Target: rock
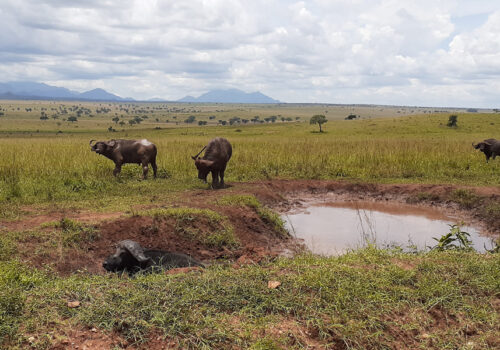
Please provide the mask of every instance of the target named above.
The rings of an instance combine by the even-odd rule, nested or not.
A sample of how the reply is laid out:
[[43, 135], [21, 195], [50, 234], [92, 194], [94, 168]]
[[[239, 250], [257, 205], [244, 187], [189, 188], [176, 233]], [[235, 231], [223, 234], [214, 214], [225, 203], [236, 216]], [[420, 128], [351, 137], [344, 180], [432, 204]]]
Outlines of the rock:
[[268, 288], [270, 289], [274, 289], [278, 288], [281, 284], [281, 282], [279, 281], [268, 281]]
[[67, 303], [67, 306], [70, 308], [78, 308], [80, 306], [80, 302], [78, 301], [71, 301]]

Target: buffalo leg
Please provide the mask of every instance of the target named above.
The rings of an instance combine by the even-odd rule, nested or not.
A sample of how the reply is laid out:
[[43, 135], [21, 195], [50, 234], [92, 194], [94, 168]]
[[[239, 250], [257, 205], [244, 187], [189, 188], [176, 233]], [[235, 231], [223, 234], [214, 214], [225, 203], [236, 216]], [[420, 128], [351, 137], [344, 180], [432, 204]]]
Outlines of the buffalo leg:
[[158, 177], [157, 176], [157, 168], [156, 161], [155, 159], [151, 161], [151, 164], [153, 171], [154, 178]]
[[149, 171], [148, 162], [146, 161], [144, 162], [142, 162], [143, 174], [143, 178], [144, 180], [147, 179], [148, 169]]
[[218, 172], [217, 170], [213, 170], [212, 172], [211, 170], [212, 178], [212, 188], [214, 189], [218, 188]]
[[113, 175], [116, 177], [121, 171], [121, 164], [117, 163], [115, 166], [115, 169], [113, 171]]
[[222, 170], [219, 172], [220, 176], [220, 187], [223, 188], [224, 188], [224, 170]]

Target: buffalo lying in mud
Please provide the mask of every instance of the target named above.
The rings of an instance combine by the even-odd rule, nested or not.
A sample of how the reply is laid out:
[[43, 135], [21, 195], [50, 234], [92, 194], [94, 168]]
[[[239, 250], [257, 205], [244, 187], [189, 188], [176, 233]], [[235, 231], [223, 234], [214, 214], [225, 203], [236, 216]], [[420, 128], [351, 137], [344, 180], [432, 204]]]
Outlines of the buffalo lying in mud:
[[[198, 178], [206, 181], [208, 173], [211, 172], [212, 176], [212, 188], [220, 188], [224, 187], [224, 173], [226, 166], [232, 155], [232, 147], [227, 139], [217, 137], [212, 140], [196, 155], [192, 157], [198, 170]], [[200, 158], [199, 155], [206, 149], [204, 156]]]
[[146, 179], [148, 171], [148, 164], [151, 164], [155, 179], [157, 174], [157, 168], [156, 161], [157, 149], [154, 144], [145, 139], [139, 140], [131, 140], [117, 139], [119, 140], [99, 141], [92, 146], [93, 139], [89, 143], [91, 150], [112, 160], [115, 164], [115, 168], [112, 174], [115, 176], [120, 173], [122, 164], [133, 163], [142, 165], [143, 171], [143, 178]]
[[478, 149], [484, 153], [486, 157], [486, 161], [488, 162], [491, 156], [494, 160], [497, 155], [500, 155], [500, 141], [495, 139], [487, 139], [477, 144], [472, 143], [473, 147], [476, 149]]
[[157, 271], [166, 270], [174, 268], [187, 267], [204, 267], [204, 264], [185, 254], [168, 252], [160, 250], [150, 249], [143, 248], [139, 243], [131, 240], [123, 240], [118, 243], [116, 252], [105, 260], [103, 264], [104, 269], [111, 272], [126, 272], [131, 275], [141, 271]]

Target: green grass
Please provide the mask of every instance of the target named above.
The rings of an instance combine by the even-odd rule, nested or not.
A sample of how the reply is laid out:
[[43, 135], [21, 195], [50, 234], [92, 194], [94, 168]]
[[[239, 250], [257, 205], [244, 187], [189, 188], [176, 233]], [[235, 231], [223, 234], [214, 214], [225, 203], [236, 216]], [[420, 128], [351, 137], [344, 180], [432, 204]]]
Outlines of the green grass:
[[[162, 208], [145, 210], [133, 214], [143, 216], [150, 216], [157, 220], [168, 217], [176, 220], [175, 230], [178, 233], [189, 238], [194, 241], [198, 241], [210, 247], [223, 248], [221, 247], [235, 248], [239, 246], [238, 240], [234, 233], [234, 229], [227, 217], [209, 209], [188, 208]], [[199, 223], [208, 226], [209, 234], [202, 234], [196, 224], [201, 220], [206, 220]], [[157, 224], [154, 221], [153, 225]]]
[[[212, 266], [201, 273], [173, 275], [156, 274], [131, 278], [112, 276], [90, 276], [82, 274], [61, 278], [28, 269], [14, 261], [0, 263], [0, 281], [2, 291], [13, 290], [15, 294], [0, 294], [2, 325], [0, 334], [21, 349], [24, 338], [17, 327], [22, 323], [24, 334], [34, 334], [40, 348], [46, 347], [45, 331], [53, 341], [54, 322], [64, 325], [77, 324], [116, 332], [134, 342], [143, 342], [152, 330], [178, 341], [182, 348], [224, 349], [235, 346], [243, 348], [281, 348], [300, 349], [311, 339], [325, 345], [343, 344], [353, 348], [391, 348], [393, 343], [411, 339], [407, 346], [459, 348], [471, 340], [480, 348], [487, 348], [499, 331], [498, 313], [492, 308], [500, 290], [500, 261], [498, 255], [485, 256], [464, 252], [429, 253], [418, 255], [395, 253], [368, 248], [339, 257], [323, 258], [307, 255], [281, 260], [261, 266], [248, 266], [235, 270], [226, 266]], [[70, 309], [65, 305], [68, 300], [81, 301], [81, 308]], [[268, 280], [279, 280], [283, 284], [276, 289], [267, 289]], [[281, 329], [285, 334], [273, 333], [272, 329]]]
[[[3, 155], [0, 161], [0, 203], [11, 204], [56, 203], [97, 199], [102, 201], [105, 193], [110, 202], [136, 194], [144, 200], [160, 196], [172, 191], [206, 187], [196, 180], [196, 170], [190, 157], [215, 136], [227, 137], [233, 145], [234, 151], [226, 172], [227, 183], [271, 179], [345, 179], [351, 181], [394, 183], [444, 183], [499, 186], [499, 161], [486, 163], [482, 154], [472, 148], [471, 142], [494, 136], [500, 132], [499, 116], [492, 114], [459, 114], [459, 128], [444, 127], [448, 114], [391, 118], [365, 119], [352, 121], [330, 120], [324, 134], [312, 133], [315, 129], [306, 123], [281, 123], [269, 125], [240, 125], [236, 127], [180, 127], [158, 130], [148, 129], [147, 125], [117, 133], [96, 132], [82, 127], [76, 132], [68, 132], [55, 136], [47, 132], [32, 134], [7, 133], [0, 140]], [[124, 166], [121, 176], [117, 179], [112, 176], [112, 161], [89, 151], [88, 139], [121, 138], [148, 138], [157, 144], [159, 152], [158, 157], [161, 179], [140, 181], [141, 169], [135, 165]], [[25, 127], [34, 121], [27, 119]], [[279, 107], [273, 111], [278, 115]]]

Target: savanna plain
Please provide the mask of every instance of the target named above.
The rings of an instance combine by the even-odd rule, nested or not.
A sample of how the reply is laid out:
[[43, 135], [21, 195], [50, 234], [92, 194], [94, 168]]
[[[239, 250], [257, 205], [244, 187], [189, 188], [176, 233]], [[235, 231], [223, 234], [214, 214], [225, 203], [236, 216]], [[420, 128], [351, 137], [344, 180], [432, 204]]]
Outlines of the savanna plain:
[[[494, 250], [482, 254], [462, 246], [409, 251], [400, 246], [383, 249], [367, 244], [339, 256], [317, 256], [306, 251], [285, 229], [280, 214], [293, 206], [297, 197], [328, 193], [374, 201], [392, 201], [447, 210], [477, 223], [495, 239], [500, 232], [500, 158], [486, 162], [483, 154], [473, 148], [471, 143], [500, 136], [500, 114], [491, 110], [477, 111], [439, 108], [300, 104], [257, 105], [50, 101], [4, 101], [0, 101], [0, 347], [8, 349], [427, 349], [496, 349], [500, 347], [500, 254]], [[189, 254], [204, 262], [207, 268], [181, 269], [133, 276], [105, 273], [101, 262], [114, 251], [115, 242], [130, 238], [147, 246]], [[125, 164], [119, 177], [112, 177], [113, 162], [90, 151], [89, 140], [147, 139], [158, 146], [158, 177], [143, 180], [141, 166]], [[234, 149], [226, 171], [226, 188], [214, 190], [199, 180], [191, 157], [216, 136], [228, 138]], [[308, 122], [312, 115], [326, 115], [322, 130]], [[450, 115], [457, 115], [457, 126], [447, 127]], [[437, 238], [448, 232], [435, 232]]]

